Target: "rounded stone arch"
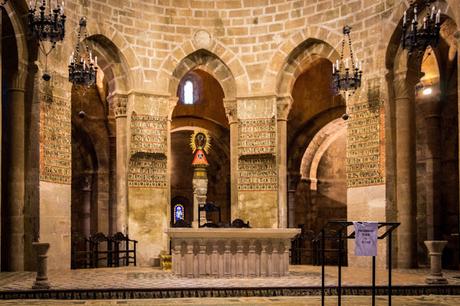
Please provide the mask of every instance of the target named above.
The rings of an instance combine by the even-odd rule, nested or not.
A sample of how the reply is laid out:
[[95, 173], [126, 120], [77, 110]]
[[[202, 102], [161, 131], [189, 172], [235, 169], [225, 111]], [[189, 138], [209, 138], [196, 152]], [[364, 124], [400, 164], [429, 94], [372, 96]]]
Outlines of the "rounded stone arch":
[[109, 92], [110, 93], [120, 92], [125, 93], [132, 89], [134, 82], [130, 67], [125, 55], [123, 53], [115, 44], [115, 43], [106, 36], [101, 34], [93, 34], [86, 39], [91, 48], [94, 55], [98, 57], [98, 66], [103, 72], [108, 84]]
[[300, 170], [301, 178], [304, 179], [310, 180], [312, 190], [316, 190], [318, 165], [322, 157], [329, 147], [338, 137], [346, 133], [347, 126], [346, 122], [341, 118], [337, 118], [326, 125], [315, 135], [305, 151], [305, 152], [302, 158]]
[[[136, 55], [131, 45], [116, 28], [106, 23], [98, 23], [91, 19], [88, 19], [87, 26], [87, 30], [89, 35], [88, 40], [92, 45], [95, 55], [98, 55], [98, 60], [100, 68], [104, 71], [107, 79], [113, 81], [109, 88], [111, 92], [118, 91], [123, 91], [127, 92], [135, 88], [137, 84], [143, 84], [145, 78], [142, 66]], [[77, 36], [78, 26], [74, 26], [73, 38]], [[105, 70], [110, 67], [114, 72]], [[109, 79], [110, 75], [114, 75], [113, 79]], [[74, 48], [75, 41], [71, 47]]]
[[308, 65], [309, 59], [314, 60], [318, 58], [327, 58], [332, 62], [339, 58], [339, 54], [337, 51], [342, 39], [342, 35], [317, 26], [312, 26], [295, 33], [288, 38], [285, 42], [280, 45], [271, 58], [263, 76], [264, 92], [272, 92], [275, 87], [277, 92], [278, 96], [289, 95], [292, 88], [297, 77], [303, 70], [303, 65]]
[[[188, 40], [175, 48], [165, 60], [161, 63], [159, 72], [157, 78], [158, 83], [161, 88], [169, 88], [169, 93], [176, 94], [172, 88], [177, 87], [178, 81], [176, 80], [177, 72], [182, 70], [185, 64], [188, 66], [193, 65], [189, 59], [195, 54], [206, 53], [219, 61], [223, 65], [221, 74], [231, 75], [234, 89], [228, 90], [222, 85], [221, 78], [211, 72], [213, 71], [217, 72], [217, 68], [205, 63], [200, 64], [200, 68], [214, 76], [221, 84], [224, 89], [225, 99], [235, 99], [238, 91], [238, 95], [244, 95], [249, 93], [249, 78], [245, 67], [237, 55], [224, 45], [210, 36], [208, 38], [205, 34], [205, 39], [194, 39]], [[197, 31], [195, 37], [200, 33], [208, 33], [203, 31]], [[219, 64], [214, 61], [214, 65]]]
[[[200, 49], [190, 54], [183, 58], [172, 72], [168, 84], [168, 92], [171, 97], [176, 97], [178, 92], [177, 90], [181, 80], [187, 73], [193, 70], [198, 69], [203, 71], [215, 78], [222, 88], [224, 93], [224, 107], [227, 114], [231, 114], [231, 111], [226, 104], [225, 101], [232, 101], [236, 99], [237, 91], [237, 85], [233, 74], [229, 67], [217, 56], [205, 49]], [[172, 113], [174, 108], [172, 106], [170, 116]]]
[[302, 173], [298, 171], [302, 169], [303, 160], [305, 155], [306, 150], [305, 145], [311, 143], [312, 139], [326, 126], [332, 121], [340, 119], [343, 114], [345, 110], [345, 106], [341, 105], [327, 110], [318, 114], [306, 125], [302, 127], [302, 131], [290, 142], [287, 144], [288, 150], [288, 154], [287, 167], [288, 171], [301, 174]]
[[26, 36], [27, 31], [24, 27], [24, 23], [22, 21], [20, 17], [27, 13], [27, 6], [25, 1], [8, 1], [3, 7], [12, 25], [15, 35], [16, 47], [18, 55], [17, 69], [18, 73], [17, 86], [25, 88], [27, 80], [27, 69], [29, 61], [33, 60], [37, 56], [30, 53], [36, 52], [36, 48], [30, 47], [32, 46], [32, 42], [28, 40], [27, 35]]

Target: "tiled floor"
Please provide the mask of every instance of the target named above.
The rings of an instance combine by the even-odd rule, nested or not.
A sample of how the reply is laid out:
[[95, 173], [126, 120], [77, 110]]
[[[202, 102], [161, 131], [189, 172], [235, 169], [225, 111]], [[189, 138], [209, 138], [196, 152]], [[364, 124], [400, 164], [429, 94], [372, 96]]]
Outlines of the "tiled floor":
[[[321, 285], [320, 266], [290, 266], [290, 276], [282, 278], [261, 278], [227, 279], [204, 278], [196, 279], [180, 278], [173, 275], [169, 272], [162, 271], [157, 268], [138, 268], [140, 267], [88, 269], [61, 271], [51, 271], [48, 276], [53, 289], [67, 289], [122, 288], [210, 288], [259, 287], [288, 287], [317, 286]], [[29, 272], [2, 272], [0, 276], [0, 290], [25, 290], [30, 289], [35, 277], [35, 273]], [[393, 285], [423, 285], [428, 270], [420, 269], [416, 270], [393, 270]], [[343, 268], [343, 285], [371, 285], [371, 272], [369, 268]], [[326, 285], [337, 285], [337, 267], [326, 267]], [[460, 285], [460, 271], [445, 271], [445, 275], [450, 283]], [[377, 270], [377, 284], [383, 285], [387, 284], [387, 270]]]
[[[135, 306], [152, 305], [157, 306], [180, 305], [197, 305], [206, 306], [217, 305], [221, 306], [226, 305], [242, 305], [261, 306], [265, 305], [308, 306], [316, 306], [320, 305], [320, 297], [274, 297], [272, 298], [217, 298], [195, 299], [169, 299], [147, 300], [117, 300], [103, 301], [99, 300], [93, 301], [65, 301], [61, 300], [57, 301], [43, 300], [22, 300], [0, 301], [0, 305], [54, 306], [58, 306], [64, 305], [68, 306], [73, 305], [96, 306], [111, 305], [130, 305]], [[419, 296], [415, 297], [393, 297], [393, 305], [398, 306], [442, 306], [447, 305], [452, 306], [456, 306], [460, 305], [460, 296]], [[344, 297], [342, 301], [342, 306], [367, 306], [371, 305], [371, 301], [370, 297], [361, 297]], [[376, 301], [376, 305], [388, 305], [386, 298], [381, 297], [377, 297]], [[326, 305], [337, 305], [337, 299], [332, 297], [326, 299]]]

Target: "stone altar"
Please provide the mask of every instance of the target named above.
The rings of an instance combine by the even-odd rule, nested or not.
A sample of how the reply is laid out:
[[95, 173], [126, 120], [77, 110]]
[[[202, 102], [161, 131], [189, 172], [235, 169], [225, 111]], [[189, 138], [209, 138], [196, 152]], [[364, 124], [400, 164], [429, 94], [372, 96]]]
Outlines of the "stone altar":
[[279, 277], [288, 275], [289, 253], [292, 238], [300, 233], [300, 229], [238, 228], [170, 228], [165, 232], [170, 236], [172, 244], [172, 270], [175, 275], [192, 278], [207, 277]]

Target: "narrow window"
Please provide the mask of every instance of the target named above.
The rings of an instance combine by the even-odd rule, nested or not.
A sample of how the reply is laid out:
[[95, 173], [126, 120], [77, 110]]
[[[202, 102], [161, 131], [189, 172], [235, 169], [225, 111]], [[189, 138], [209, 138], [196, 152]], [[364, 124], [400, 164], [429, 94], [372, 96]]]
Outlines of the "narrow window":
[[184, 85], [183, 90], [184, 104], [193, 104], [194, 102], [194, 89], [192, 81], [188, 80], [187, 80]]

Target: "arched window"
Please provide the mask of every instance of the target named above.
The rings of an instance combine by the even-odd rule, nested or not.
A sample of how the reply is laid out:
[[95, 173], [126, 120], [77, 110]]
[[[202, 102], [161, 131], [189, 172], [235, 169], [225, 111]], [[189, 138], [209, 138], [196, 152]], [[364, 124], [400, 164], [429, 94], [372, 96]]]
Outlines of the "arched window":
[[184, 211], [184, 206], [181, 204], [176, 204], [174, 207], [174, 223], [176, 223], [180, 220], [184, 220], [185, 210]]
[[184, 104], [194, 104], [194, 88], [193, 83], [191, 80], [187, 80], [184, 85], [183, 88], [183, 98]]

